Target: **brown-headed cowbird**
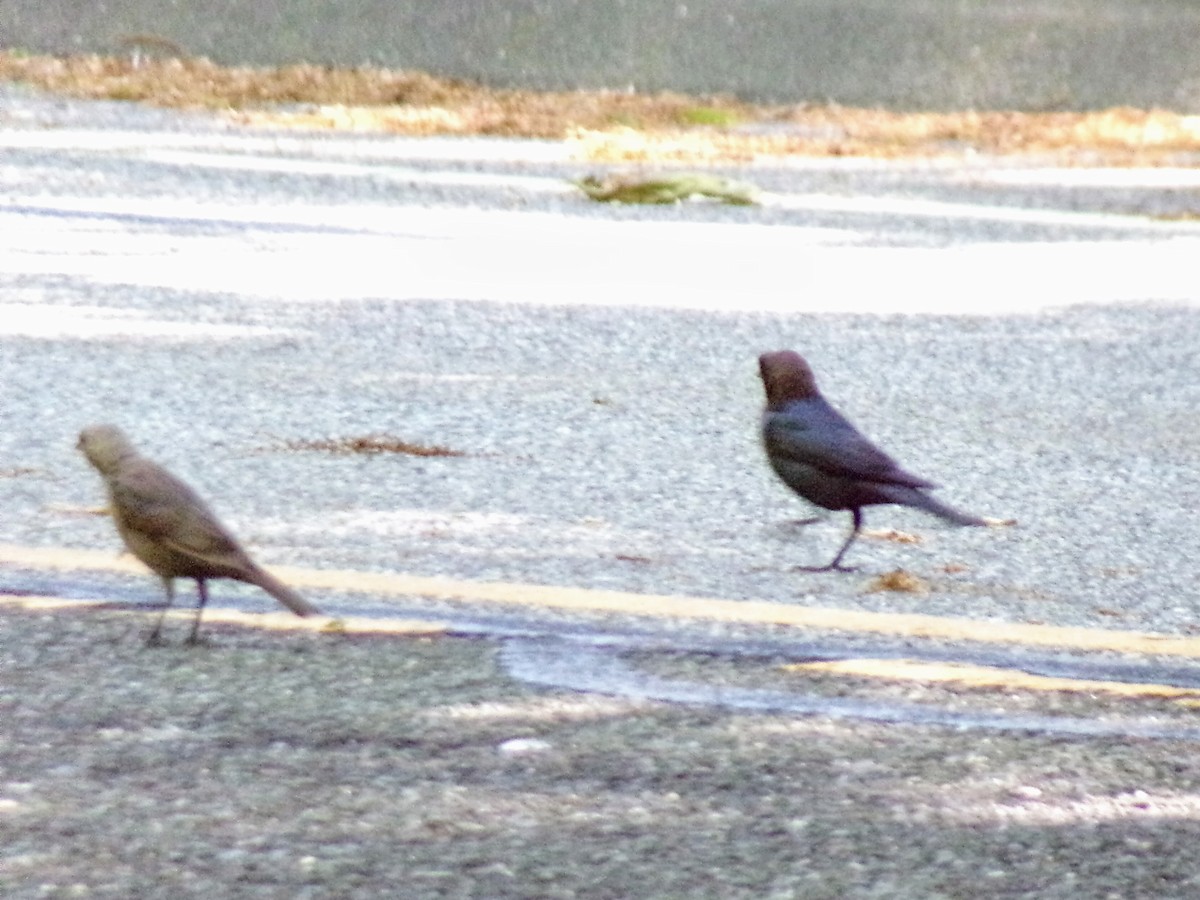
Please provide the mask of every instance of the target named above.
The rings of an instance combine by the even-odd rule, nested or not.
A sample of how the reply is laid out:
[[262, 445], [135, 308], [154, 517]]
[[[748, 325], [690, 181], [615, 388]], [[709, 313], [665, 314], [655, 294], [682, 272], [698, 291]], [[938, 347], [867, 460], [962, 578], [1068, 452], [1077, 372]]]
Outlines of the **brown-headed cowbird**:
[[779, 477], [794, 491], [808, 501], [829, 510], [849, 510], [853, 518], [852, 532], [830, 563], [820, 567], [799, 567], [811, 571], [848, 570], [840, 562], [862, 528], [862, 507], [874, 504], [899, 504], [923, 509], [957, 525], [987, 525], [984, 519], [955, 510], [930, 496], [926, 491], [937, 486], [904, 470], [889, 456], [874, 445], [826, 401], [817, 388], [811, 368], [803, 357], [790, 350], [761, 354], [759, 361], [767, 402], [762, 419], [762, 438], [769, 462]]
[[109, 495], [111, 515], [128, 550], [162, 578], [166, 593], [166, 604], [147, 640], [150, 644], [158, 643], [165, 613], [174, 601], [173, 579], [179, 577], [196, 579], [198, 587], [198, 605], [188, 643], [196, 643], [203, 610], [207, 602], [206, 579], [230, 578], [257, 585], [301, 617], [320, 612], [290, 588], [255, 564], [197, 494], [186, 484], [158, 464], [138, 454], [124, 433], [113, 425], [95, 425], [82, 430], [77, 446], [105, 480]]

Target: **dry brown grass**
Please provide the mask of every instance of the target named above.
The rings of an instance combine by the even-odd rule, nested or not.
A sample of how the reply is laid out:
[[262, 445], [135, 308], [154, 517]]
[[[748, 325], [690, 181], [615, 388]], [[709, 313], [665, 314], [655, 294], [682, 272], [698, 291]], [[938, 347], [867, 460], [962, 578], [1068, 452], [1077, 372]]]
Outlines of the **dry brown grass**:
[[[729, 117], [751, 108], [727, 99], [702, 102], [681, 94], [642, 95], [611, 92], [539, 92], [489, 89], [464, 81], [440, 78], [425, 73], [372, 68], [340, 69], [304, 64], [275, 68], [223, 67], [201, 57], [28, 56], [0, 51], [0, 77], [75, 96], [102, 99], [135, 100], [162, 106], [236, 110], [247, 123], [326, 128], [357, 128], [411, 134], [482, 134], [563, 139], [573, 128], [602, 129], [625, 125], [647, 128], [680, 127], [700, 110], [712, 108]], [[302, 109], [277, 109], [273, 106], [302, 104]]]
[[365, 131], [415, 135], [493, 135], [570, 140], [586, 160], [696, 164], [745, 162], [761, 156], [859, 156], [883, 158], [1037, 153], [1067, 164], [1195, 164], [1200, 148], [1200, 116], [1127, 108], [1082, 113], [968, 112], [946, 113], [904, 113], [833, 106], [754, 106], [729, 97], [693, 97], [675, 93], [639, 94], [605, 91], [541, 92], [494, 89], [423, 73], [371, 68], [339, 69], [305, 64], [274, 68], [224, 67], [132, 36], [130, 55], [53, 57], [0, 52], [0, 77], [72, 96], [138, 101], [163, 106], [219, 109], [248, 126]]

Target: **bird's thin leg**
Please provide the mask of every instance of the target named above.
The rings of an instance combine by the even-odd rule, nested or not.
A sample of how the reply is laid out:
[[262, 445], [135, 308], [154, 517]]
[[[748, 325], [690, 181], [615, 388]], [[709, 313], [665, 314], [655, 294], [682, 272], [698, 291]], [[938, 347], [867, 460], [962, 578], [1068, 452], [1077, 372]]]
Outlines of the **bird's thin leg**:
[[788, 524], [794, 526], [805, 526], [818, 523], [822, 521], [822, 517], [816, 515], [790, 521]]
[[851, 510], [853, 519], [853, 527], [848, 537], [831, 562], [824, 566], [816, 567], [800, 566], [795, 568], [801, 571], [819, 572], [828, 571], [855, 571], [857, 567], [847, 567], [840, 564], [844, 555], [857, 537], [862, 527], [862, 516], [861, 509], [855, 508]]
[[148, 646], [157, 646], [161, 645], [161, 631], [166, 612], [173, 604], [174, 599], [173, 578], [162, 577], [166, 595], [166, 602], [161, 611], [155, 625], [147, 637], [146, 642]]
[[207, 603], [207, 599], [206, 581], [202, 578], [197, 579], [198, 593], [198, 599], [195, 618], [191, 632], [186, 641], [187, 644], [192, 645], [199, 643], [199, 629], [202, 613]]

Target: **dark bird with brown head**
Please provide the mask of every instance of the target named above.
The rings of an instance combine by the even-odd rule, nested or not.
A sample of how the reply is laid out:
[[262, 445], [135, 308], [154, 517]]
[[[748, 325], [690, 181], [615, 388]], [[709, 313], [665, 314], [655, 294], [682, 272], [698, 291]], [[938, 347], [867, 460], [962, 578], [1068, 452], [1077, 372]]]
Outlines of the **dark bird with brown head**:
[[256, 585], [301, 617], [320, 613], [314, 606], [255, 563], [205, 503], [187, 484], [153, 461], [139, 454], [121, 430], [111, 425], [95, 425], [82, 430], [77, 446], [105, 480], [112, 517], [128, 550], [161, 578], [166, 592], [166, 605], [147, 641], [158, 644], [165, 611], [174, 603], [174, 577], [193, 578], [198, 584], [198, 604], [188, 643], [195, 643], [207, 597], [206, 580], [214, 578], [229, 578]]
[[787, 486], [808, 501], [827, 510], [849, 510], [853, 518], [852, 531], [831, 562], [821, 567], [798, 567], [809, 571], [850, 570], [840, 563], [862, 528], [862, 507], [879, 504], [896, 504], [920, 508], [959, 526], [987, 526], [985, 519], [950, 508], [927, 493], [937, 485], [910, 473], [872, 443], [826, 401], [818, 389], [811, 368], [803, 357], [793, 351], [783, 350], [760, 355], [759, 364], [767, 401], [762, 420], [762, 438], [770, 465]]

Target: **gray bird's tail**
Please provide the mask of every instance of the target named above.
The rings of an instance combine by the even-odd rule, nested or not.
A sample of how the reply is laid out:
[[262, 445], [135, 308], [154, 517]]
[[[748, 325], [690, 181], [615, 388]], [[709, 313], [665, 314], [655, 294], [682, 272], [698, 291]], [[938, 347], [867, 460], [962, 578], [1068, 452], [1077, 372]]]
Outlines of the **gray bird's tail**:
[[297, 615], [302, 616], [319, 615], [320, 611], [292, 589], [256, 565], [246, 580], [260, 587]]
[[894, 502], [927, 511], [953, 524], [960, 526], [985, 526], [989, 523], [983, 518], [958, 510], [943, 503], [921, 489], [904, 488], [896, 492], [896, 498]]

